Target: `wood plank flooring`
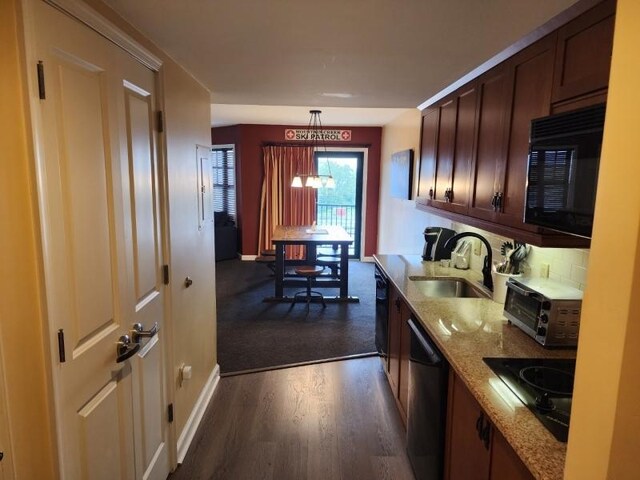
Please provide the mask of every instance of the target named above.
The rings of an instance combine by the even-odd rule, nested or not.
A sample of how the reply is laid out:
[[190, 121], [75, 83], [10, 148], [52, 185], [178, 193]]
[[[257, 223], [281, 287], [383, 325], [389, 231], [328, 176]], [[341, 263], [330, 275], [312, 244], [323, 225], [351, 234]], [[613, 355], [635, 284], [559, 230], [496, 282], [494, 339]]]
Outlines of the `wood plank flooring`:
[[414, 480], [405, 449], [405, 432], [378, 357], [372, 357], [290, 368], [222, 378], [183, 464], [170, 476], [170, 480], [197, 479], [270, 480], [306, 479], [383, 480]]

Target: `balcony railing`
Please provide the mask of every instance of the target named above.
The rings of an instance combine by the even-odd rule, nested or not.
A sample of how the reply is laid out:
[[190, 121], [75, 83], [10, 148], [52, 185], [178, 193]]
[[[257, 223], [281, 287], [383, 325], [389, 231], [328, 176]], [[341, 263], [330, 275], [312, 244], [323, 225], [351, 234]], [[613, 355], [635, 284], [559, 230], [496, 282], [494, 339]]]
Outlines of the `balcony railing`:
[[[355, 205], [327, 204], [317, 204], [317, 216], [316, 223], [319, 225], [335, 225], [343, 227], [348, 234], [355, 238], [356, 216], [356, 209]], [[349, 254], [354, 255], [354, 245], [352, 244], [349, 248]]]

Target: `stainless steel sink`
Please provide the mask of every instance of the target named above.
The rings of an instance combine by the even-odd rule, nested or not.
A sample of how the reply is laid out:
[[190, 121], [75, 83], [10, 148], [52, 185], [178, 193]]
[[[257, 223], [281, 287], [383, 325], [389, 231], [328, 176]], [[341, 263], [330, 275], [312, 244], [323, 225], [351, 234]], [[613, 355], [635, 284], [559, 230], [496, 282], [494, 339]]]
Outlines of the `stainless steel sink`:
[[409, 277], [409, 279], [416, 288], [424, 295], [428, 297], [441, 298], [449, 297], [466, 298], [488, 298], [489, 294], [482, 289], [482, 287], [473, 285], [473, 284], [462, 279], [426, 279], [422, 277]]

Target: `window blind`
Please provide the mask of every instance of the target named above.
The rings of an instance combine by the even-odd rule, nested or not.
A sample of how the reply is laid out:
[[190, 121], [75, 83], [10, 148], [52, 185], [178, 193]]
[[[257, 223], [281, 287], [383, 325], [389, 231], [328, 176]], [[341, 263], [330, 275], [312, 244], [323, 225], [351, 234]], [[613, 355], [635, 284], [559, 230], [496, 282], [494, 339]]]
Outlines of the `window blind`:
[[214, 212], [224, 212], [237, 223], [236, 212], [236, 203], [235, 186], [236, 182], [235, 169], [235, 152], [233, 147], [218, 147], [214, 146], [212, 149], [212, 155], [213, 183], [213, 204]]

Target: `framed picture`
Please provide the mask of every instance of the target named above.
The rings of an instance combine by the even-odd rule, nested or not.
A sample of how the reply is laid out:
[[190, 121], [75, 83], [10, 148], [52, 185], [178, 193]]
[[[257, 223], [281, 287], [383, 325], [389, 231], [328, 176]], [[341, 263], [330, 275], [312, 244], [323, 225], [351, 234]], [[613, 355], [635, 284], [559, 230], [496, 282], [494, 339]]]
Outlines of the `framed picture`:
[[394, 153], [391, 157], [391, 196], [395, 198], [399, 198], [411, 200], [413, 173], [413, 161], [414, 153], [412, 149], [406, 150]]

